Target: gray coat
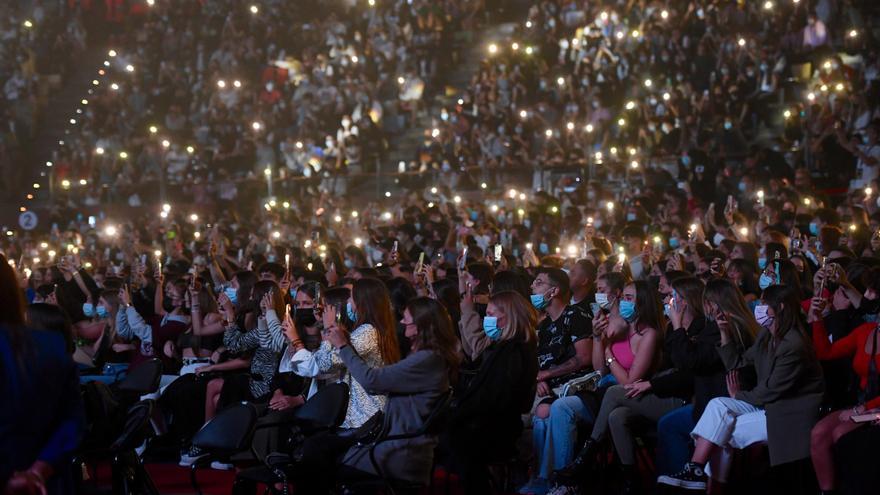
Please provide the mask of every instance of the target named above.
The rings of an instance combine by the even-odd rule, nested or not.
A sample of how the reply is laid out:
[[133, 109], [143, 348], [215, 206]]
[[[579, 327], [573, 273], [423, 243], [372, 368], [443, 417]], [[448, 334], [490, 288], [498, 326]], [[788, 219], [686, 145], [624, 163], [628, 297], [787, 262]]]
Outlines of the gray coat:
[[[346, 346], [338, 353], [354, 379], [361, 384], [371, 394], [388, 394], [388, 400], [385, 408], [386, 424], [390, 424], [389, 434], [393, 435], [413, 432], [419, 429], [436, 404], [439, 397], [449, 389], [447, 365], [439, 355], [431, 351], [419, 351], [412, 353], [400, 362], [380, 368], [372, 368], [366, 365], [350, 346]], [[430, 479], [433, 462], [433, 454], [437, 441], [436, 437], [423, 436], [413, 439], [392, 441], [380, 444], [376, 451], [376, 460], [387, 477], [400, 480], [427, 483]], [[343, 463], [365, 472], [375, 473], [369, 458], [369, 449], [355, 446], [346, 453]]]
[[741, 354], [732, 341], [718, 349], [728, 371], [734, 369], [753, 364], [757, 373], [757, 385], [751, 390], [740, 390], [735, 398], [765, 409], [771, 465], [777, 465], [810, 457], [811, 431], [818, 418], [824, 390], [824, 380], [820, 365], [808, 339], [793, 329], [787, 332], [781, 341], [771, 348], [769, 331], [765, 329], [758, 334], [755, 344]]

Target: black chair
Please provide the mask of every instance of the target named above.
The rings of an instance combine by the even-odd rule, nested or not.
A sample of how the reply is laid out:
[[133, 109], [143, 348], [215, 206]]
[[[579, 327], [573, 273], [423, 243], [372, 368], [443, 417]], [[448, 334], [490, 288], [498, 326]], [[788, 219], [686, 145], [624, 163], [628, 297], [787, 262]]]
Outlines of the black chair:
[[117, 437], [108, 447], [79, 451], [73, 460], [74, 472], [77, 476], [77, 493], [98, 492], [94, 490], [87, 490], [83, 483], [81, 466], [86, 463], [110, 460], [112, 475], [112, 494], [141, 494], [158, 495], [159, 493], [142, 463], [135, 450], [151, 434], [150, 421], [155, 402], [151, 400], [145, 400], [137, 403], [128, 409], [125, 420]]
[[[422, 483], [417, 483], [389, 478], [383, 471], [376, 458], [376, 450], [379, 445], [391, 441], [412, 439], [428, 435], [438, 436], [447, 421], [453, 398], [451, 390], [444, 393], [437, 401], [434, 408], [425, 420], [419, 429], [407, 433], [392, 435], [388, 433], [389, 427], [383, 428], [383, 434], [369, 445], [369, 459], [377, 476], [367, 478], [361, 477], [355, 479], [341, 480], [344, 489], [357, 491], [358, 488], [375, 487], [384, 488], [387, 493], [394, 494], [398, 491], [415, 492], [426, 486]], [[390, 419], [386, 415], [386, 420]]]
[[245, 450], [250, 446], [257, 419], [257, 412], [254, 406], [246, 402], [242, 402], [223, 409], [209, 422], [196, 433], [192, 440], [192, 444], [207, 453], [192, 464], [190, 474], [192, 486], [198, 494], [202, 494], [197, 479], [196, 472], [199, 467], [209, 464], [213, 461], [228, 457]]
[[133, 402], [138, 400], [141, 396], [155, 392], [159, 389], [163, 368], [160, 360], [154, 358], [139, 365], [134, 368], [129, 370], [125, 378], [111, 387], [114, 393], [122, 402]]
[[[332, 431], [341, 425], [346, 415], [349, 397], [349, 388], [347, 384], [340, 382], [326, 385], [319, 389], [317, 393], [296, 410], [294, 414], [289, 420], [281, 422], [270, 422], [258, 424], [255, 429], [286, 427], [291, 428], [291, 437], [288, 443], [292, 445], [300, 445], [305, 438], [319, 432]], [[264, 465], [243, 470], [237, 474], [234, 482], [235, 486], [252, 485], [259, 483], [265, 484], [274, 492], [274, 483], [280, 483], [286, 486], [287, 480], [286, 470], [294, 461], [296, 456], [291, 453], [273, 453], [268, 455], [266, 459], [260, 459], [259, 455], [252, 448], [252, 455]]]

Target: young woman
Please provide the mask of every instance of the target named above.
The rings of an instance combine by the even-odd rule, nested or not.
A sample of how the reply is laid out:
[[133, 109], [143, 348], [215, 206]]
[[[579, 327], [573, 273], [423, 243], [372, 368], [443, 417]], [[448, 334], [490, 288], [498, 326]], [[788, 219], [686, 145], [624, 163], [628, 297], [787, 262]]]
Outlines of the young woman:
[[[409, 356], [394, 364], [377, 368], [368, 366], [349, 344], [348, 334], [334, 323], [327, 330], [327, 339], [337, 351], [354, 379], [371, 391], [389, 396], [386, 407], [388, 434], [393, 435], [412, 432], [420, 428], [443, 393], [449, 390], [451, 380], [458, 367], [457, 342], [448, 313], [439, 302], [426, 297], [421, 297], [408, 302], [401, 321], [405, 328], [405, 334], [411, 345]], [[375, 451], [375, 459], [385, 475], [395, 479], [427, 484], [432, 473], [434, 449], [438, 438], [425, 436], [412, 439], [392, 441], [383, 444]], [[303, 490], [309, 493], [325, 493], [330, 484], [335, 458], [329, 457], [322, 459], [308, 459], [304, 472], [308, 473]], [[375, 475], [368, 447], [355, 446], [343, 456], [343, 464], [357, 470]]]
[[[831, 343], [822, 316], [824, 309], [828, 304], [827, 300], [816, 296], [812, 301], [808, 320], [812, 325], [814, 346], [819, 360], [830, 360], [848, 358], [852, 360], [852, 368], [859, 379], [859, 402], [851, 408], [832, 412], [819, 421], [812, 430], [811, 449], [812, 460], [816, 473], [820, 489], [825, 493], [832, 493], [837, 487], [832, 448], [838, 439], [866, 423], [853, 423], [850, 417], [870, 411], [876, 411], [880, 404], [880, 348], [880, 329], [876, 322], [868, 322], [857, 327], [845, 337]], [[865, 292], [862, 304], [867, 306], [880, 297], [872, 287]]]
[[[334, 308], [337, 312], [344, 311], [349, 320], [355, 323], [350, 335], [351, 345], [370, 366], [377, 367], [393, 364], [399, 360], [399, 354], [392, 306], [387, 288], [380, 280], [368, 277], [360, 279], [355, 282], [345, 308]], [[317, 351], [311, 352], [306, 349], [297, 328], [297, 337], [291, 343], [297, 350], [292, 361], [296, 363], [293, 371], [303, 377], [313, 377], [333, 371], [342, 372], [344, 379], [351, 387], [349, 404], [345, 419], [341, 426], [345, 430], [359, 427], [378, 412], [384, 409], [386, 397], [382, 395], [372, 395], [366, 391], [362, 385], [348, 375], [338, 354], [325, 339]], [[327, 319], [328, 313], [325, 306], [325, 326], [329, 326]]]
[[[225, 330], [224, 323], [217, 301], [209, 287], [200, 280], [196, 280], [195, 283], [191, 283], [187, 289], [187, 297], [189, 302], [192, 320], [192, 331], [182, 335], [179, 341], [183, 366], [181, 370], [181, 374], [194, 371], [195, 367], [218, 360], [211, 357], [222, 347], [222, 335]], [[175, 352], [173, 342], [169, 341], [166, 345], [165, 353], [172, 356]]]
[[[625, 425], [629, 411], [627, 404], [629, 391], [623, 387], [649, 378], [659, 367], [662, 354], [660, 346], [664, 325], [661, 303], [647, 281], [636, 281], [626, 286], [620, 299], [607, 316], [601, 312], [593, 319], [593, 362], [595, 368], [605, 374], [611, 374], [617, 383], [606, 391], [594, 423], [591, 435], [573, 462], [559, 472], [562, 478], [570, 480], [582, 472], [594, 455], [598, 444], [610, 430], [614, 439], [615, 447], [627, 471], [627, 480], [632, 481], [635, 477], [635, 458], [632, 438]], [[643, 414], [656, 419], [684, 403], [678, 398], [661, 399], [656, 397], [647, 402]]]
[[720, 313], [716, 315], [721, 337], [720, 355], [730, 372], [753, 363], [757, 374], [757, 385], [751, 390], [740, 390], [737, 373], [728, 374], [727, 383], [730, 397], [715, 398], [710, 401], [692, 433], [696, 444], [694, 454], [680, 473], [658, 477], [658, 483], [694, 490], [706, 490], [707, 478], [703, 465], [712, 460], [712, 477], [724, 482], [729, 465], [727, 451], [732, 448], [741, 449], [758, 442], [767, 442], [772, 467], [808, 458], [810, 453], [810, 432], [816, 421], [824, 390], [822, 372], [806, 332], [806, 324], [802, 316], [796, 291], [787, 286], [775, 285], [765, 290], [760, 304], [755, 309], [756, 320], [763, 327], [754, 344], [742, 353], [739, 349], [729, 321]]
[[[760, 327], [748, 307], [742, 294], [732, 282], [726, 279], [715, 279], [708, 283], [701, 298], [694, 293], [690, 282], [677, 282], [673, 284], [677, 294], [681, 294], [687, 302], [685, 311], [671, 311], [672, 329], [666, 336], [665, 350], [675, 368], [692, 376], [694, 392], [694, 403], [669, 412], [658, 421], [657, 471], [659, 475], [672, 474], [690, 458], [690, 434], [710, 399], [723, 396], [727, 393], [725, 378], [726, 371], [717, 351], [720, 338], [716, 317], [729, 322], [732, 341], [743, 351], [751, 346]], [[649, 382], [657, 392], [657, 384], [667, 380], [658, 378]], [[699, 315], [693, 310], [698, 307], [702, 299], [702, 310]], [[645, 385], [633, 384], [631, 388], [639, 388]]]
[[537, 314], [530, 302], [516, 291], [506, 291], [491, 295], [482, 327], [491, 344], [482, 351], [480, 366], [475, 375], [457, 395], [449, 426], [441, 443], [447, 447], [463, 480], [466, 494], [489, 493], [488, 463], [514, 452], [514, 443], [523, 429], [521, 415], [530, 411], [536, 393], [537, 359], [535, 328], [537, 324]]

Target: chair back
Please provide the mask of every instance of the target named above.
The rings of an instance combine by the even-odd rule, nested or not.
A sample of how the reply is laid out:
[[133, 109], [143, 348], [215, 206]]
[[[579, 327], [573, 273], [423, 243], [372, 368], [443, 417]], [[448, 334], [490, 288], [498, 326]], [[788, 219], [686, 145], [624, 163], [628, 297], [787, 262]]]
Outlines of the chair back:
[[255, 407], [251, 404], [243, 402], [228, 407], [217, 413], [215, 417], [198, 431], [192, 439], [192, 444], [197, 447], [210, 453], [234, 453], [242, 451], [249, 447], [257, 419], [257, 412]]
[[297, 409], [294, 416], [294, 422], [301, 427], [311, 430], [329, 429], [337, 427], [344, 421], [348, 406], [349, 398], [349, 388], [347, 384], [339, 382], [326, 385], [318, 390], [318, 392]]
[[433, 410], [425, 420], [420, 430], [421, 434], [430, 435], [438, 435], [446, 424], [450, 413], [453, 399], [451, 388], [438, 398]]
[[133, 449], [139, 446], [144, 440], [149, 428], [151, 416], [153, 411], [154, 403], [152, 400], [145, 400], [137, 403], [128, 409], [125, 421], [120, 434], [110, 447], [110, 450], [118, 452]]
[[130, 370], [124, 379], [116, 385], [116, 389], [122, 392], [141, 395], [152, 393], [158, 390], [162, 373], [162, 364], [160, 360], [154, 358], [141, 364]]

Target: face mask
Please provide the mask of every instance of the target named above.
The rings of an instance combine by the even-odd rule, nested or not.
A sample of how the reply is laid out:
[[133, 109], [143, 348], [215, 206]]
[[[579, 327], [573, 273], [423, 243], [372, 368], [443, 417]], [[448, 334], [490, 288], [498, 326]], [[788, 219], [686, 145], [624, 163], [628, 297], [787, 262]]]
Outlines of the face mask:
[[85, 316], [91, 318], [95, 316], [96, 312], [93, 304], [88, 302], [83, 304], [82, 309]]
[[346, 312], [348, 317], [352, 322], [356, 322], [357, 320], [357, 314], [353, 307], [352, 308], [351, 302], [347, 302], [346, 307]]
[[540, 243], [539, 246], [539, 251], [541, 254], [545, 254], [545, 255], [549, 253], [549, 246], [545, 243]]
[[669, 246], [673, 249], [676, 249], [680, 247], [680, 242], [678, 238], [672, 237], [671, 237], [668, 242], [669, 242]]
[[725, 121], [724, 124], [724, 128], [725, 130], [729, 130], [732, 129], [733, 126], [731, 121]]
[[725, 238], [724, 235], [720, 234], [721, 233], [716, 233], [713, 238], [713, 241], [716, 247], [720, 246], [722, 242]]
[[636, 220], [636, 216], [637, 217], [635, 213], [627, 213], [626, 215], [626, 219], [628, 222], [632, 222]]
[[227, 287], [223, 290], [228, 299], [235, 305], [237, 305], [237, 301], [238, 301], [237, 297], [238, 296], [237, 291], [237, 290], [231, 287]]
[[473, 221], [477, 221], [479, 216], [478, 212], [474, 211], [470, 212], [470, 219]]
[[759, 278], [759, 286], [761, 290], [765, 290], [769, 287], [774, 284], [774, 278], [766, 274], [762, 273]]
[[769, 305], [760, 304], [754, 307], [754, 314], [757, 321], [762, 327], [769, 329], [776, 318], [773, 317], [768, 314]]
[[487, 316], [483, 320], [483, 330], [486, 335], [492, 340], [498, 340], [501, 335], [501, 330], [497, 324], [497, 317]]
[[819, 234], [819, 228], [817, 224], [818, 223], [812, 222], [809, 225], [809, 230], [810, 234], [814, 236], [818, 236]]
[[758, 259], [758, 262], [759, 268], [763, 270], [766, 267], [767, 263], [767, 259], [766, 257], [762, 257]]
[[610, 305], [608, 295], [604, 293], [598, 292], [595, 295], [595, 302], [603, 309], [607, 309]]
[[740, 182], [738, 185], [738, 190], [741, 192], [745, 192], [747, 188], [747, 184], [744, 182]]
[[690, 166], [691, 162], [691, 158], [687, 155], [683, 155], [681, 159], [683, 165], [687, 167]]
[[668, 304], [664, 304], [663, 306], [663, 310], [664, 316], [669, 317], [670, 315], [671, 310], [671, 306]]
[[529, 297], [534, 308], [539, 311], [543, 310], [548, 304], [548, 302], [543, 294], [533, 294]]
[[350, 269], [354, 268], [354, 262], [350, 259], [345, 259], [343, 263], [346, 268]]
[[312, 308], [295, 308], [295, 323], [297, 328], [300, 329], [307, 327], [314, 327], [317, 321]]
[[622, 318], [628, 322], [632, 322], [635, 318], [636, 307], [634, 301], [627, 301], [625, 300], [620, 302], [619, 311]]
[[96, 308], [96, 314], [99, 318], [103, 319], [109, 317], [109, 312], [106, 307], [102, 305], [98, 305]]

